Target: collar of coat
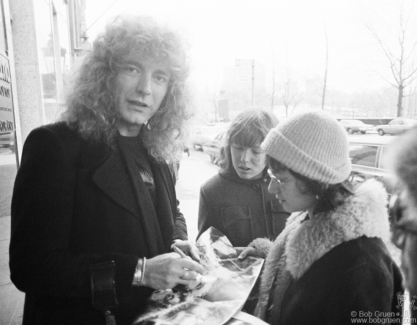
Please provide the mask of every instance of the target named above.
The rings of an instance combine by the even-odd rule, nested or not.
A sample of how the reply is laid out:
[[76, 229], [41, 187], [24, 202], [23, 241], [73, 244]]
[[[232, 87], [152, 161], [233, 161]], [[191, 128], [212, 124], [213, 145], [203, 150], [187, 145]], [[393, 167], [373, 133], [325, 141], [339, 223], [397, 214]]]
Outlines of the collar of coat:
[[264, 272], [262, 276], [257, 316], [263, 318], [270, 294], [275, 294], [269, 291], [275, 281], [278, 292], [274, 300], [275, 308], [280, 308], [281, 301], [291, 278], [298, 279], [310, 268], [312, 264], [333, 248], [342, 243], [362, 236], [373, 237], [380, 237], [385, 241], [389, 239], [389, 227], [388, 214], [386, 206], [387, 200], [387, 192], [381, 183], [372, 179], [361, 184], [354, 190], [354, 194], [347, 198], [345, 202], [330, 212], [320, 213], [305, 221], [306, 213], [294, 213], [289, 217], [285, 229], [276, 239], [267, 257]]
[[286, 263], [286, 268], [291, 274], [294, 279], [299, 279], [310, 267], [313, 263], [336, 246], [344, 242], [364, 236], [371, 237], [380, 237], [384, 240], [389, 239], [389, 220], [386, 206], [387, 198], [387, 194], [382, 184], [375, 180], [368, 180], [357, 187], [353, 195], [347, 198], [346, 202], [332, 211], [318, 214], [306, 221], [301, 222], [305, 217], [305, 213], [292, 215], [288, 221], [290, 233], [288, 233], [287, 242], [285, 247]]

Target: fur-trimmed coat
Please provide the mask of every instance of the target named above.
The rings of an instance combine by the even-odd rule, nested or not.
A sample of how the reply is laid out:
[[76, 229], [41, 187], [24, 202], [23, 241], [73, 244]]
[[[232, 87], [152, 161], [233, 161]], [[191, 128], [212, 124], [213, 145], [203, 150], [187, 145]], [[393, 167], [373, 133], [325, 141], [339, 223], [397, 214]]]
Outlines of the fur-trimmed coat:
[[389, 239], [389, 225], [386, 207], [387, 194], [382, 185], [374, 180], [369, 180], [357, 187], [353, 195], [347, 198], [346, 202], [332, 211], [315, 215], [307, 220], [305, 213], [293, 213], [289, 219], [285, 229], [273, 244], [266, 259], [265, 268], [261, 278], [260, 296], [255, 314], [271, 324], [352, 324], [352, 318], [359, 317], [359, 312], [371, 312], [373, 317], [378, 312], [402, 312], [397, 307], [397, 294], [403, 292], [401, 284], [402, 279], [400, 271], [390, 255], [383, 241]]

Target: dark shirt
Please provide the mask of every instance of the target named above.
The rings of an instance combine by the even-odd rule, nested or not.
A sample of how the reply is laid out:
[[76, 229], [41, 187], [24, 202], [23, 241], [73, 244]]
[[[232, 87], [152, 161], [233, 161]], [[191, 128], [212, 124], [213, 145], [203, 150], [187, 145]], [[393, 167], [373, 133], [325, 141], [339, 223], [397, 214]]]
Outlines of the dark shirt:
[[134, 166], [130, 166], [135, 170], [137, 170], [137, 175], [141, 177], [151, 197], [154, 206], [156, 202], [155, 185], [152, 171], [146, 152], [147, 149], [144, 147], [140, 134], [139, 136], [133, 137], [119, 136], [119, 145], [123, 155], [125, 156], [129, 156], [133, 159], [128, 159], [126, 160], [128, 164], [132, 161], [134, 162]]

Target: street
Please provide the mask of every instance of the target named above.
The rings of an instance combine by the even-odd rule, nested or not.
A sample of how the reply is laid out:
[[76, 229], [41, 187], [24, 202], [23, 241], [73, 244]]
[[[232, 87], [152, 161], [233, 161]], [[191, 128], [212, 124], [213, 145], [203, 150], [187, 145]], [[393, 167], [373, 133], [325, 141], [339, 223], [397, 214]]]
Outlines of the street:
[[24, 295], [11, 283], [9, 269], [9, 258], [8, 251], [10, 239], [10, 208], [13, 186], [17, 170], [16, 158], [14, 153], [10, 149], [0, 147], [0, 311], [0, 324], [20, 325], [22, 321]]
[[177, 195], [180, 202], [180, 209], [186, 218], [188, 229], [189, 239], [194, 241], [197, 235], [198, 207], [199, 193], [200, 187], [203, 183], [214, 175], [216, 175], [219, 167], [211, 163], [209, 155], [197, 150], [190, 149], [190, 156], [184, 153], [183, 158], [180, 165], [179, 174], [176, 187]]
[[349, 141], [356, 140], [364, 140], [372, 142], [380, 142], [385, 143], [395, 139], [396, 136], [390, 135], [379, 136], [377, 133], [367, 133], [369, 134], [361, 135], [363, 134], [358, 134], [348, 135], [348, 137]]
[[0, 217], [10, 216], [10, 209], [11, 199], [13, 187], [14, 182], [17, 171], [16, 158], [14, 154], [10, 149], [0, 148], [0, 203]]

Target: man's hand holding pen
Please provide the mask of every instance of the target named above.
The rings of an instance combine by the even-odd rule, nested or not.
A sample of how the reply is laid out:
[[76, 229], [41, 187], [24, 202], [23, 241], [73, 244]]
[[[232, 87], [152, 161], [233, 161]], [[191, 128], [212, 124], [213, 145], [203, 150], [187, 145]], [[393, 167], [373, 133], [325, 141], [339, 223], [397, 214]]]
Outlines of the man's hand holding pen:
[[179, 284], [187, 285], [192, 287], [195, 282], [204, 271], [203, 266], [190, 258], [183, 258], [177, 253], [173, 252], [156, 256], [146, 261], [147, 264], [146, 269], [147, 269], [143, 283], [143, 285], [156, 289], [169, 289], [174, 287]]
[[[197, 277], [194, 279], [189, 279], [192, 281], [186, 286], [190, 289], [192, 289], [198, 285], [202, 280], [202, 275], [199, 273], [197, 273]], [[185, 254], [181, 249], [176, 246], [172, 246], [173, 250], [181, 256], [182, 258], [191, 259], [191, 257]], [[188, 279], [189, 277], [189, 270], [186, 270], [182, 279]]]
[[[178, 240], [174, 240], [173, 244], [170, 247], [178, 253], [183, 257], [182, 254], [183, 254], [190, 257], [194, 260], [198, 262], [200, 262], [200, 258], [198, 248], [192, 243], [188, 241], [185, 241], [177, 239]], [[182, 252], [180, 253], [176, 250], [174, 249], [178, 249]]]

